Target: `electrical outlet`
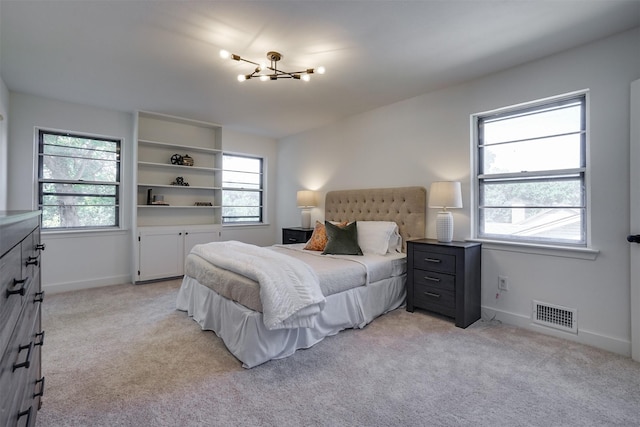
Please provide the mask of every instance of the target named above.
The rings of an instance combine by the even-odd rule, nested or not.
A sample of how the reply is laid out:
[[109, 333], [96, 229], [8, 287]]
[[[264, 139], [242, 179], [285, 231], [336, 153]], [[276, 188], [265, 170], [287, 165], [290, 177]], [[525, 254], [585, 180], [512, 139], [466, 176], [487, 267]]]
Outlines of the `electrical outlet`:
[[508, 277], [501, 275], [499, 275], [498, 278], [498, 289], [503, 291], [507, 291], [508, 289]]

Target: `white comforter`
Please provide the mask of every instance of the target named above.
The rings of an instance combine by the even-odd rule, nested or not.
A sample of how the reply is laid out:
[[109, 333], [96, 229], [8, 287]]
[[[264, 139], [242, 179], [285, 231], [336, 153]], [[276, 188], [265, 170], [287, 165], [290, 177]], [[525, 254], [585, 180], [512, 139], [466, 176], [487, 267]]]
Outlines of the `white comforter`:
[[315, 317], [324, 308], [325, 300], [319, 285], [319, 280], [315, 272], [307, 264], [292, 257], [264, 248], [235, 241], [205, 243], [194, 247], [191, 252], [219, 267], [248, 277], [260, 284], [260, 296], [263, 308], [263, 320], [266, 328], [270, 330], [304, 327], [313, 327], [315, 323]]

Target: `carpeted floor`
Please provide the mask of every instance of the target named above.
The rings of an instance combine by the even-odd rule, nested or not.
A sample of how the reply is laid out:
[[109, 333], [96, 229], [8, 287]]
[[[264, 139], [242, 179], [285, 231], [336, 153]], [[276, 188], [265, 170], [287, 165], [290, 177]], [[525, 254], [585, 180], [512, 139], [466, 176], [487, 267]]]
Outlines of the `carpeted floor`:
[[247, 370], [226, 350], [223, 343], [211, 332], [204, 332], [183, 312], [174, 310], [179, 280], [142, 285], [122, 285], [47, 296], [43, 305], [43, 324], [46, 334], [42, 364], [46, 382], [42, 409], [38, 413], [37, 426], [375, 426], [417, 425], [432, 426], [640, 426], [640, 365], [630, 359], [579, 344], [491, 322], [478, 322], [465, 330], [454, 327], [453, 323], [418, 311], [412, 314], [400, 309], [379, 318], [362, 330], [347, 330], [295, 355]]

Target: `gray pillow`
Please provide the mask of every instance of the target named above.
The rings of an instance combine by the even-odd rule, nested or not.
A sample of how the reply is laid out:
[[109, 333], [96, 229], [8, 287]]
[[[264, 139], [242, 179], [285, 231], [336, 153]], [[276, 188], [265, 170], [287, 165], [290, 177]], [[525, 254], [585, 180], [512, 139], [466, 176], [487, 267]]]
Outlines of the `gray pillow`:
[[359, 246], [357, 236], [357, 224], [355, 221], [347, 226], [341, 228], [325, 220], [325, 225], [328, 241], [322, 254], [351, 255], [363, 255], [361, 248]]

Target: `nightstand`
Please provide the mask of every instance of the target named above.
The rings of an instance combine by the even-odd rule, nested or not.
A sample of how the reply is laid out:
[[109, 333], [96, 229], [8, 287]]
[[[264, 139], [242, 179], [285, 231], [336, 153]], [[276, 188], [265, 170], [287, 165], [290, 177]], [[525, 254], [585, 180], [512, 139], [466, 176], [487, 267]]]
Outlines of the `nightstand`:
[[412, 312], [417, 308], [437, 313], [454, 319], [457, 327], [465, 328], [481, 318], [480, 300], [481, 296], [480, 274], [481, 268], [481, 244], [470, 242], [456, 242], [444, 243], [429, 239], [419, 239], [407, 241], [407, 311]]
[[292, 227], [288, 228], [282, 228], [282, 243], [285, 244], [302, 243], [306, 243], [311, 237], [313, 233], [314, 229], [313, 228]]

